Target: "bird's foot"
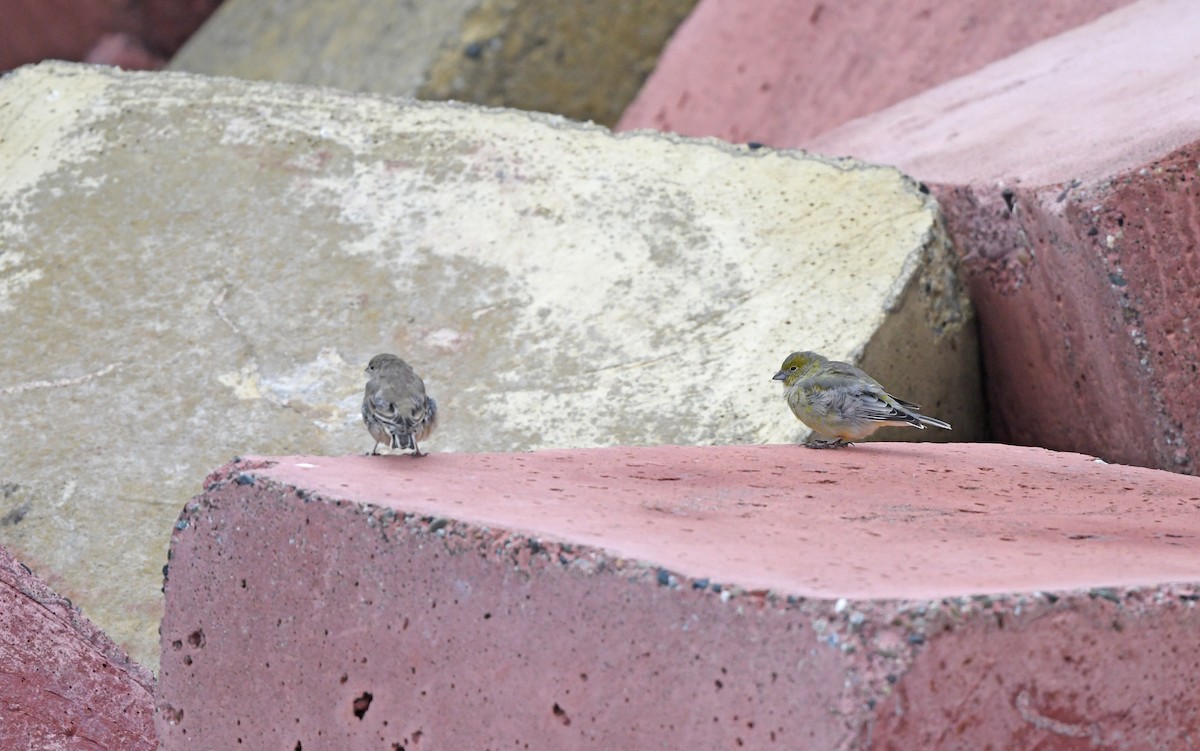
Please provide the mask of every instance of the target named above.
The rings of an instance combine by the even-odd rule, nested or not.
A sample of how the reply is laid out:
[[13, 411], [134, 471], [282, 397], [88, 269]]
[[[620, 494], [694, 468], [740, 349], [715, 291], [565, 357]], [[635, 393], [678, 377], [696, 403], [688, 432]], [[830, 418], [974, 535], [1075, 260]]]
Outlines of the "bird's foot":
[[813, 439], [804, 444], [807, 448], [819, 449], [840, 448], [846, 446], [852, 446], [853, 442], [847, 442], [840, 438], [829, 440]]
[[424, 457], [428, 455], [428, 452], [422, 452], [418, 450], [413, 450], [415, 451], [410, 455], [415, 458]]

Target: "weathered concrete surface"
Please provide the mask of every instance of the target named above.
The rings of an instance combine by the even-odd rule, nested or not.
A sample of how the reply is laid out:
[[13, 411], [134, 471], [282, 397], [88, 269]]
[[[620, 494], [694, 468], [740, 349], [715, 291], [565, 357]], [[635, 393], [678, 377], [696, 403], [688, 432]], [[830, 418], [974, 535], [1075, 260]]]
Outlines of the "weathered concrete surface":
[[1200, 26], [1200, 5], [1182, 0], [1146, 0], [868, 118], [858, 120], [810, 142], [814, 149], [895, 165], [931, 185], [947, 213], [951, 233], [964, 257], [980, 319], [993, 426], [1000, 440], [1094, 453], [1111, 460], [1196, 473], [1200, 448], [1200, 391], [1194, 388], [1200, 366], [1197, 312], [1200, 308], [1200, 120], [1200, 55], [1193, 31]]
[[84, 60], [144, 68], [163, 64], [219, 5], [221, 0], [77, 0], [1, 0], [0, 5], [0, 72], [47, 59]]
[[151, 750], [157, 748], [153, 717], [154, 680], [149, 672], [126, 656], [101, 630], [0, 546], [0, 747], [7, 751], [89, 749]]
[[160, 606], [158, 579], [171, 522], [201, 474], [237, 450], [331, 454], [367, 451], [371, 442], [358, 417], [366, 361], [380, 351], [395, 351], [414, 364], [442, 408], [440, 429], [422, 449], [444, 451], [667, 443], [706, 444], [795, 440], [800, 432], [771, 376], [787, 353], [803, 346], [858, 360], [885, 383], [956, 426], [945, 438], [966, 440], [983, 435], [973, 323], [932, 200], [891, 169], [662, 137], [624, 137], [555, 118], [453, 105], [381, 100], [339, 92], [172, 74], [145, 75], [58, 64], [22, 70], [0, 83], [0, 202], [8, 208], [0, 220], [0, 362], [0, 453], [1, 517], [16, 512], [22, 521], [0, 528], [0, 541], [65, 577], [57, 584], [144, 664], [154, 664]]
[[1200, 731], [1195, 653], [1200, 573], [1200, 479], [1041, 450], [997, 445], [871, 443], [832, 453], [787, 446], [619, 448], [515, 454], [435, 454], [418, 462], [405, 457], [253, 457], [222, 467], [183, 512], [172, 538], [157, 719], [164, 748], [309, 745], [458, 748], [1050, 748], [1077, 744], [1132, 749], [1175, 748]]
[[599, 3], [588, 0], [424, 0], [402, 3], [373, 0], [289, 0], [264, 3], [254, 0], [229, 0], [170, 64], [173, 70], [327, 86], [355, 91], [467, 102], [546, 112], [613, 125], [654, 66], [663, 45], [697, 0], [657, 0], [635, 3]]
[[715, 136], [734, 142], [756, 141], [779, 147], [803, 147], [810, 138], [844, 122], [890, 106], [931, 87], [973, 71], [1039, 41], [1091, 20], [1131, 0], [1021, 0], [1005, 3], [978, 0], [938, 3], [917, 0], [889, 3], [855, 0], [832, 3], [821, 0], [704, 0], [679, 28], [641, 91], [620, 119], [619, 130], [650, 128], [693, 136]]

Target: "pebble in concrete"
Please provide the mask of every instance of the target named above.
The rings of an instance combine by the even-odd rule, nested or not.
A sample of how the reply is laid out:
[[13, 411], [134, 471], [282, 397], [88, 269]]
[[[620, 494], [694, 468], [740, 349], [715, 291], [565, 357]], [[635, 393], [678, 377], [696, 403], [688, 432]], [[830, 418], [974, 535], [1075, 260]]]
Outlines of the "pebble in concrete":
[[176, 510], [194, 491], [193, 480], [234, 452], [343, 454], [371, 448], [359, 416], [365, 364], [378, 351], [396, 351], [416, 367], [442, 408], [439, 431], [423, 450], [450, 451], [663, 443], [706, 444], [797, 440], [800, 432], [771, 376], [786, 353], [805, 346], [859, 362], [882, 381], [956, 426], [947, 437], [964, 440], [984, 434], [972, 314], [933, 201], [894, 170], [805, 155], [648, 135], [615, 137], [605, 129], [527, 113], [375, 98], [335, 91], [176, 74], [132, 74], [82, 66], [47, 64], [22, 70], [0, 82], [0, 202], [11, 208], [0, 225], [0, 356], [6, 364], [0, 389], [0, 481], [16, 489], [0, 499], [0, 516], [27, 505], [23, 523], [0, 529], [0, 542], [37, 554], [112, 637], [153, 666], [160, 608], [158, 572]]
[[82, 615], [72, 602], [55, 593], [25, 565], [0, 546], [0, 749], [126, 749], [130, 751], [148, 751], [157, 748], [153, 719], [154, 678], [146, 669], [129, 659], [101, 630]]
[[1193, 543], [1200, 535], [1200, 479], [1104, 463], [1085, 456], [994, 445], [870, 444], [821, 453], [793, 446], [652, 448], [408, 457], [252, 457], [220, 468], [182, 513], [174, 537], [163, 632], [158, 724], [164, 747], [302, 746], [581, 747], [1028, 748], [1080, 742], [1140, 749], [1175, 747], [1200, 729], [1193, 641], [1200, 617], [1194, 583], [1200, 576]]

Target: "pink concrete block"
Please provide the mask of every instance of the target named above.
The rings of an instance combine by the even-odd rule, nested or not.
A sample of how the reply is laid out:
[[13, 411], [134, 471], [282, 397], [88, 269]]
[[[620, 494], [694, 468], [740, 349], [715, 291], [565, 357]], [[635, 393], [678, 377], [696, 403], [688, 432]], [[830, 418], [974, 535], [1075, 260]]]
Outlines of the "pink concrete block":
[[140, 40], [129, 34], [122, 33], [118, 34], [106, 34], [100, 38], [84, 57], [84, 62], [116, 66], [128, 70], [156, 70], [163, 67], [167, 61], [163, 58], [149, 51]]
[[703, 0], [677, 31], [646, 84], [620, 120], [618, 130], [650, 128], [695, 136], [714, 136], [734, 142], [757, 141], [779, 147], [803, 146], [806, 140], [844, 122], [884, 108], [938, 84], [970, 72], [1032, 44], [1089, 21], [1132, 0], [1019, 0], [1002, 4], [985, 0], [933, 3], [922, 0], [888, 3], [854, 0], [830, 3], [823, 0]]
[[0, 0], [0, 72], [47, 59], [82, 60], [141, 69], [163, 64], [163, 58], [173, 54], [220, 4], [220, 0], [61, 0]]
[[1197, 668], [1200, 582], [1200, 479], [1041, 450], [997, 445], [873, 443], [833, 452], [783, 446], [618, 448], [509, 454], [250, 458], [220, 468], [185, 508], [172, 535], [156, 721], [163, 747], [315, 749], [832, 748], [1172, 748], [1200, 733]]
[[1200, 171], [1200, 99], [1195, 95], [1200, 74], [1194, 31], [1200, 27], [1200, 5], [1186, 0], [1136, 3], [979, 71], [811, 140], [809, 146], [824, 153], [850, 154], [871, 162], [893, 164], [930, 185], [940, 201], [963, 263], [977, 312], [994, 435], [1004, 441], [1092, 453], [1110, 460], [1196, 474], [1200, 457], [1200, 327]]
[[979, 317], [992, 429], [996, 439], [1019, 444], [1088, 451], [1109, 460], [1196, 474], [1200, 447], [1200, 392], [1195, 387], [1200, 360], [1200, 331], [1195, 324], [1200, 299], [1200, 180], [1195, 170], [1200, 153], [1200, 141], [1135, 170], [1071, 189], [1069, 184], [1009, 188], [931, 185], [946, 214], [949, 230], [965, 253], [964, 269]]
[[119, 749], [132, 751], [156, 748], [153, 720], [154, 678], [138, 664], [131, 661], [108, 637], [6, 551], [0, 547], [0, 749], [15, 751], [28, 749], [65, 750]]

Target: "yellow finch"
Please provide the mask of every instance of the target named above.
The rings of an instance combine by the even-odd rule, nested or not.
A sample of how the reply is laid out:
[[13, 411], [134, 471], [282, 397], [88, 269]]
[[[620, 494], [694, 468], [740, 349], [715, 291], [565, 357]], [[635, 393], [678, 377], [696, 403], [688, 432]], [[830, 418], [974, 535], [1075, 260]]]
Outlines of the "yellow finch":
[[418, 448], [418, 440], [423, 440], [435, 430], [437, 419], [437, 402], [426, 394], [423, 381], [406, 362], [393, 354], [379, 354], [371, 359], [365, 371], [368, 376], [362, 407], [363, 421], [376, 443], [369, 455], [376, 455], [379, 443], [386, 443], [393, 449], [411, 449], [415, 457], [425, 456]]
[[923, 429], [928, 425], [950, 430], [951, 426], [945, 422], [920, 414], [918, 405], [896, 398], [861, 369], [848, 363], [830, 360], [814, 352], [803, 351], [790, 354], [772, 379], [783, 382], [787, 402], [795, 416], [814, 431], [814, 437], [806, 445], [812, 448], [838, 448], [863, 439], [883, 426], [909, 426]]

